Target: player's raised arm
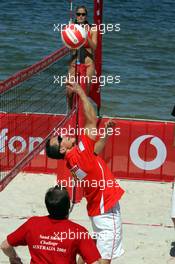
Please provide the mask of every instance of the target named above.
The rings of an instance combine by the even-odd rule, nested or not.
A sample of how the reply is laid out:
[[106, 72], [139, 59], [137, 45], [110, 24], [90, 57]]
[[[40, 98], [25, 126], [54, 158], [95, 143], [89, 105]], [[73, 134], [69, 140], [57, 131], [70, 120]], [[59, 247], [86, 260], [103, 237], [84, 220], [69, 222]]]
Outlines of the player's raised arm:
[[115, 124], [110, 118], [105, 124], [105, 132], [103, 136], [99, 138], [99, 139], [95, 144], [94, 148], [94, 152], [97, 154], [101, 153], [106, 143], [108, 136], [108, 128], [111, 128], [115, 126]]
[[85, 124], [84, 128], [87, 129], [87, 134], [90, 138], [95, 139], [96, 135], [94, 135], [90, 133], [92, 129], [96, 128], [96, 114], [93, 106], [90, 102], [87, 96], [79, 84], [71, 82], [72, 83], [67, 83], [67, 89], [79, 95], [80, 98], [82, 102], [83, 106], [84, 113], [85, 119]]

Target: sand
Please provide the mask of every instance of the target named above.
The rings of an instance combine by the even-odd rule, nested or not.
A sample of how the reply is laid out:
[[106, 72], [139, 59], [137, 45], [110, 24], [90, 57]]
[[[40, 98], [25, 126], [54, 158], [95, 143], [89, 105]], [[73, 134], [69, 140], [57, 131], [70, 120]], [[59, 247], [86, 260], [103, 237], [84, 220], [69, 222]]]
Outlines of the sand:
[[[175, 256], [174, 258], [170, 256], [171, 243], [175, 241], [175, 232], [170, 218], [171, 198], [171, 183], [164, 184], [147, 182], [125, 181], [120, 181], [121, 186], [125, 189], [126, 192], [120, 203], [121, 207], [123, 228], [123, 245], [125, 250], [125, 254], [117, 260], [113, 260], [111, 264], [158, 264], [175, 263]], [[43, 215], [47, 214], [44, 204], [44, 196], [47, 189], [56, 183], [56, 178], [54, 175], [32, 174], [19, 174], [0, 194], [0, 243], [4, 240], [8, 234], [14, 230], [25, 221], [27, 217], [35, 215]], [[88, 228], [91, 233], [92, 231], [91, 226], [86, 211], [86, 201], [83, 199], [81, 203], [76, 205], [70, 216], [70, 218], [78, 223], [83, 225]], [[29, 263], [29, 259], [30, 259], [27, 247], [20, 247], [16, 249], [25, 264]], [[0, 251], [0, 264], [8, 263], [8, 259]]]

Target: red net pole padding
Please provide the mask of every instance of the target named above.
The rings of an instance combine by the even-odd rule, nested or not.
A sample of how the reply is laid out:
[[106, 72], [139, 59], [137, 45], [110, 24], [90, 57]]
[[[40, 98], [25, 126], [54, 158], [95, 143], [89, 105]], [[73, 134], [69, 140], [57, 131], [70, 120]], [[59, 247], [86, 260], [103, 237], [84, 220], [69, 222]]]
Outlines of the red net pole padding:
[[[87, 79], [82, 77], [86, 77], [86, 72], [87, 66], [84, 64], [78, 64], [77, 67], [77, 75], [78, 83], [80, 84], [86, 94], [86, 87], [87, 85], [85, 79]], [[83, 106], [81, 100], [78, 99], [80, 98], [77, 98], [78, 102], [78, 107], [77, 116], [78, 118], [77, 123], [79, 128], [85, 127], [84, 126], [84, 113]]]
[[[78, 62], [80, 61], [77, 61], [76, 68], [76, 73], [77, 81], [81, 86], [85, 92], [86, 94], [86, 78], [82, 78], [82, 77], [86, 77], [86, 72], [87, 66], [84, 64]], [[76, 127], [77, 129], [85, 127], [84, 126], [84, 112], [82, 103], [78, 96], [76, 96], [77, 112], [76, 121], [77, 127]], [[73, 199], [73, 203], [76, 203], [81, 201], [83, 197], [83, 188], [79, 186], [75, 186], [75, 187], [73, 190], [73, 195], [72, 193]], [[78, 131], [77, 138], [77, 143], [79, 142], [80, 138], [79, 132]], [[75, 179], [75, 185], [79, 181]]]
[[59, 60], [59, 59], [63, 57], [69, 53], [69, 49], [65, 47], [63, 47], [51, 54], [35, 64], [23, 70], [18, 72], [7, 79], [1, 82], [0, 83], [0, 94], [21, 83], [30, 78], [35, 74], [41, 71], [42, 71], [52, 64]]

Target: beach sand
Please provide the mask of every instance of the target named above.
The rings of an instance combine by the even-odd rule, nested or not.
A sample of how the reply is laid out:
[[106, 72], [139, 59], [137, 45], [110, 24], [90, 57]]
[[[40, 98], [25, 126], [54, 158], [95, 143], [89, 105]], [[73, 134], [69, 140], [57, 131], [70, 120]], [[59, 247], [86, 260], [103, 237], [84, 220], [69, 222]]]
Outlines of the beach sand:
[[[112, 264], [158, 264], [175, 263], [175, 259], [170, 256], [171, 243], [175, 241], [175, 232], [170, 218], [171, 198], [171, 183], [164, 184], [147, 182], [125, 181], [120, 181], [121, 186], [126, 190], [125, 194], [120, 202], [121, 208], [123, 228], [123, 246], [125, 250], [125, 254], [118, 259], [112, 261]], [[45, 191], [56, 183], [56, 178], [54, 175], [30, 174], [20, 173], [0, 194], [0, 243], [4, 240], [8, 234], [14, 230], [20, 225], [26, 221], [27, 217], [35, 215], [43, 215], [47, 214], [44, 203]], [[70, 219], [88, 228], [89, 231], [92, 232], [91, 225], [86, 212], [86, 203], [84, 198], [81, 203], [75, 206], [70, 216]], [[30, 258], [27, 247], [20, 247], [16, 249], [25, 264], [29, 263]], [[0, 264], [10, 263], [4, 254], [0, 251]]]

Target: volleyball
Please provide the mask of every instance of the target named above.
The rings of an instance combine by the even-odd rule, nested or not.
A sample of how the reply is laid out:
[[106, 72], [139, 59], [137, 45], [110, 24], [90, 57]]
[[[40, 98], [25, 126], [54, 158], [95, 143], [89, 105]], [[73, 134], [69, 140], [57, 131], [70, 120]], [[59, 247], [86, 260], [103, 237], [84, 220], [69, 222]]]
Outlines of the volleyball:
[[71, 24], [66, 26], [65, 26], [61, 32], [61, 37], [64, 44], [69, 48], [74, 49], [78, 49], [86, 42], [87, 34], [86, 30], [81, 26], [77, 24]]

